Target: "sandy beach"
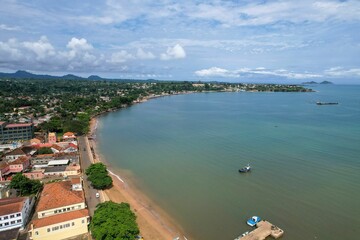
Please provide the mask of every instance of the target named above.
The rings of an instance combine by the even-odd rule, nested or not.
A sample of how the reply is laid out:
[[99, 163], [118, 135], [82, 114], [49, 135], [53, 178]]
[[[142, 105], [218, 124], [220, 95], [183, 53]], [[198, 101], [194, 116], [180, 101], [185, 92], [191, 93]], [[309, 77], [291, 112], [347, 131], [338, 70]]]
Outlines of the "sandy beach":
[[[165, 212], [155, 205], [141, 192], [133, 187], [130, 187], [131, 184], [121, 177], [115, 174], [116, 170], [109, 168], [111, 176], [113, 180], [113, 187], [102, 192], [104, 201], [109, 200], [116, 202], [128, 202], [135, 213], [137, 217], [137, 222], [139, 226], [141, 235], [144, 239], [159, 240], [168, 240], [180, 237], [179, 239], [186, 239], [180, 226], [173, 221]], [[96, 140], [96, 133], [98, 121], [97, 118], [92, 118], [90, 124], [90, 131], [89, 136], [94, 137], [89, 143], [94, 151], [95, 159], [94, 157], [94, 162], [102, 162], [106, 165], [106, 161], [97, 149]]]

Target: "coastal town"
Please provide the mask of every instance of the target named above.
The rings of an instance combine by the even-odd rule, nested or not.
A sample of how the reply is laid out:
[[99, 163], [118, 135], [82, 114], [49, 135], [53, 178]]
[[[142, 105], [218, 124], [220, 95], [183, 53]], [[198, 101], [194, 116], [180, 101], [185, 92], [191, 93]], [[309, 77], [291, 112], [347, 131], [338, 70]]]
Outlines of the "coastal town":
[[[106, 167], [101, 163], [96, 148], [95, 132], [97, 125], [97, 116], [101, 114], [159, 97], [180, 94], [203, 92], [304, 91], [311, 91], [300, 86], [292, 85], [274, 85], [236, 84], [189, 82], [170, 82], [166, 83], [150, 82], [129, 82], [65, 81], [47, 82], [46, 88], [42, 82], [47, 80], [1, 79], [0, 84], [0, 157], [0, 239], [103, 239], [97, 235], [95, 224], [96, 220], [95, 214], [101, 203], [106, 203], [110, 200], [116, 202], [130, 202], [132, 214], [136, 213], [137, 220], [139, 227], [132, 230], [133, 235], [140, 239], [175, 239], [183, 233], [175, 226], [166, 225], [157, 218], [150, 228], [146, 222], [151, 222], [154, 217], [150, 208], [142, 203], [135, 200], [121, 178], [111, 171], [107, 172]], [[92, 177], [91, 171], [100, 167], [104, 177], [95, 172]], [[108, 182], [96, 183], [100, 179], [108, 179]], [[146, 209], [141, 212], [136, 209]]]

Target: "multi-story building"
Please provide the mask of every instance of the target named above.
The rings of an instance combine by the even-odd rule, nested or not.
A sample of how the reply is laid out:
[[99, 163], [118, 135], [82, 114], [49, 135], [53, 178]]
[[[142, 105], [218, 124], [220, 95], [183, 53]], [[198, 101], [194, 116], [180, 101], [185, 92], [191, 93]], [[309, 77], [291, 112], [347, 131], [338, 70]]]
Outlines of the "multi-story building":
[[35, 201], [32, 197], [17, 197], [15, 198], [8, 198], [0, 199], [0, 232], [5, 231], [12, 229], [17, 228], [23, 229], [25, 226]]
[[33, 136], [34, 128], [33, 123], [10, 124], [5, 122], [0, 122], [0, 143], [6, 143], [16, 141], [20, 141], [29, 140], [33, 138]]
[[79, 187], [80, 179], [76, 181], [65, 181], [46, 184], [41, 194], [39, 202], [37, 207], [35, 219], [31, 222], [29, 231], [30, 239], [36, 240], [55, 239], [62, 239], [69, 238], [88, 233], [89, 213], [86, 207], [84, 193], [82, 187]]

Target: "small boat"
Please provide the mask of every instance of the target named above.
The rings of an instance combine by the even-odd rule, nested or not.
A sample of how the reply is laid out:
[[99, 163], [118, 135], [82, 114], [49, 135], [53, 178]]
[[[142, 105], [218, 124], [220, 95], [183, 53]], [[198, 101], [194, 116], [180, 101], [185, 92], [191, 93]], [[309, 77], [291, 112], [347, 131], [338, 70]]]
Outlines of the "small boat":
[[252, 227], [256, 225], [257, 223], [261, 221], [261, 218], [257, 216], [252, 216], [251, 218], [247, 220], [247, 224]]
[[250, 171], [251, 169], [250, 165], [248, 163], [248, 165], [240, 169], [239, 170], [240, 173], [245, 173]]
[[317, 105], [336, 105], [339, 103], [337, 102], [316, 102]]

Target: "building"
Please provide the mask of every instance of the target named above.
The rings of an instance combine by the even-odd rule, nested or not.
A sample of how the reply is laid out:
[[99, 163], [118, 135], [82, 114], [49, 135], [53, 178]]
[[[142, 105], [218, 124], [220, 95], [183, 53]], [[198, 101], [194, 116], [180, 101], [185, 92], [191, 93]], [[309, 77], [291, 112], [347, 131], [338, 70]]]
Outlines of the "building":
[[63, 134], [63, 141], [72, 141], [76, 139], [76, 137], [74, 133], [70, 132], [67, 132]]
[[18, 159], [20, 157], [26, 156], [26, 153], [20, 148], [16, 148], [18, 149], [15, 149], [5, 155], [5, 159], [8, 161], [12, 161]]
[[78, 187], [82, 180], [76, 181], [65, 181], [46, 184], [41, 194], [39, 202], [36, 211], [34, 220], [30, 223], [29, 237], [34, 240], [57, 239], [65, 239], [88, 233], [89, 215], [88, 209], [86, 207], [84, 193], [82, 187]]
[[4, 162], [0, 163], [0, 181], [4, 181], [7, 176], [11, 174], [16, 173], [22, 172], [27, 169], [30, 165], [30, 157], [26, 156], [23, 156], [14, 161], [8, 162]]
[[16, 141], [23, 141], [32, 139], [33, 135], [34, 129], [33, 123], [32, 123], [10, 124], [5, 122], [0, 122], [0, 143], [8, 143]]
[[56, 143], [57, 139], [56, 138], [56, 133], [54, 132], [50, 132], [48, 135], [48, 143]]
[[32, 197], [18, 197], [16, 198], [8, 198], [0, 199], [0, 232], [6, 231], [11, 229], [18, 228], [23, 229], [25, 226], [35, 201]]

